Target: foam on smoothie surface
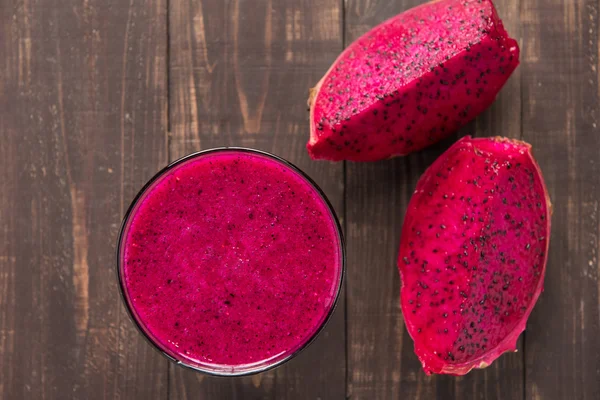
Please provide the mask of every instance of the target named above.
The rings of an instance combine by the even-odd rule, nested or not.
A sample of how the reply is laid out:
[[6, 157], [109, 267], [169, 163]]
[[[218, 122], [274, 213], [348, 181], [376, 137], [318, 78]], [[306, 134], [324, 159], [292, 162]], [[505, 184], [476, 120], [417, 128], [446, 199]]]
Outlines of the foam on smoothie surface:
[[312, 336], [327, 316], [334, 301], [340, 274], [341, 260], [336, 226], [324, 201], [303, 177], [278, 161], [253, 153], [227, 151], [203, 155], [180, 164], [162, 176], [140, 200], [130, 219], [124, 238], [122, 274], [131, 305], [138, 320], [162, 347], [178, 359], [190, 364], [244, 365], [282, 356], [298, 349]]

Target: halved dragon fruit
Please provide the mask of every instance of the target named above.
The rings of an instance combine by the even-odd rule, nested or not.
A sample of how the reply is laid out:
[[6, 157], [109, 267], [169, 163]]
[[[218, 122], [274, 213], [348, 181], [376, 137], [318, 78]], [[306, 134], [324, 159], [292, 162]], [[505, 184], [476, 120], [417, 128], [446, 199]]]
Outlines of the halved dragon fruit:
[[413, 8], [377, 26], [350, 45], [337, 59], [326, 74], [311, 91], [309, 102], [310, 112], [310, 138], [306, 148], [313, 159], [372, 161], [410, 153], [421, 149], [449, 135], [471, 120], [490, 105], [519, 62], [519, 49], [516, 41], [509, 37], [491, 1], [487, 0], [438, 0]]
[[549, 245], [551, 206], [540, 170], [531, 153], [530, 145], [520, 141], [503, 138], [475, 138], [465, 137], [453, 145], [428, 168], [419, 181], [409, 204], [402, 231], [398, 263], [402, 281], [401, 305], [407, 329], [414, 341], [415, 351], [426, 373], [467, 374], [472, 368], [484, 368], [506, 351], [515, 351], [517, 340], [542, 290]]

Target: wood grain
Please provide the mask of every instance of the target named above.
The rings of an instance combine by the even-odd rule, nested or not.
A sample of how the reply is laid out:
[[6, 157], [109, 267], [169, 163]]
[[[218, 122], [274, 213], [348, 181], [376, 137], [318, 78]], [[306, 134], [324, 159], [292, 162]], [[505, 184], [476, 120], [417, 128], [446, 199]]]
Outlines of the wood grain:
[[[315, 84], [344, 46], [376, 24], [426, 0], [323, 0], [317, 6], [310, 0], [64, 0], [1, 0], [0, 13], [0, 399], [377, 399], [600, 399], [600, 238], [599, 29], [598, 0], [495, 0], [498, 9], [511, 35], [520, 39], [522, 63], [491, 108], [451, 138], [415, 155], [377, 163], [331, 163], [310, 161], [304, 148], [308, 135], [307, 88]], [[152, 350], [130, 322], [118, 296], [114, 270], [114, 246], [123, 212], [141, 185], [170, 159], [201, 149], [225, 145], [248, 146], [270, 151], [289, 159], [310, 174], [325, 190], [346, 227], [348, 260], [347, 301], [341, 302], [329, 325], [317, 341], [284, 367], [246, 379], [215, 379], [174, 367]], [[532, 143], [554, 204], [553, 228], [545, 290], [532, 314], [518, 353], [504, 355], [491, 367], [462, 377], [424, 376], [400, 314], [396, 255], [403, 215], [419, 175], [454, 141], [464, 134], [517, 136]]]
[[0, 169], [2, 175], [0, 197], [0, 399], [21, 399], [166, 398], [166, 362], [150, 349], [127, 319], [117, 291], [114, 252], [115, 242], [124, 209], [141, 183], [166, 161], [166, 4], [162, 1], [21, 1], [5, 0], [0, 5]]
[[[339, 1], [329, 0], [321, 2], [317, 10], [311, 1], [182, 1], [170, 2], [170, 115], [171, 129], [170, 154], [173, 159], [197, 150], [226, 145], [245, 146], [273, 152], [295, 163], [317, 181], [326, 193], [339, 214], [343, 216], [343, 165], [311, 162], [304, 148], [309, 133], [306, 103], [309, 87], [315, 84], [341, 49], [341, 10]], [[172, 366], [170, 399], [343, 399], [345, 395], [345, 343], [344, 304], [343, 297], [332, 319], [318, 339], [297, 357], [278, 369], [250, 378], [222, 379], [206, 377]]]
[[[400, 283], [396, 265], [397, 250], [404, 213], [418, 179], [428, 166], [457, 138], [466, 134], [477, 136], [501, 135], [519, 138], [521, 133], [520, 114], [520, 73], [518, 69], [492, 107], [454, 136], [421, 152], [404, 157], [375, 163], [347, 163], [346, 194], [348, 239], [348, 314], [349, 370], [348, 395], [353, 399], [393, 399], [400, 398], [423, 399], [517, 399], [523, 396], [523, 353], [505, 355], [488, 369], [472, 372], [465, 377], [425, 376], [413, 351], [413, 342], [404, 327], [399, 304]], [[379, 1], [347, 0], [345, 16], [346, 45], [376, 24], [425, 1], [411, 0], [389, 2]], [[513, 37], [519, 38], [519, 0], [497, 0], [496, 4], [501, 15], [507, 22], [507, 28]]]
[[599, 268], [598, 254], [600, 235], [599, 201], [600, 197], [600, 153], [598, 80], [598, 1], [565, 2], [556, 0], [532, 0], [523, 3], [522, 15], [524, 39], [523, 68], [523, 127], [524, 139], [530, 142], [544, 174], [553, 203], [552, 232], [544, 292], [528, 323], [525, 346], [527, 399], [600, 399], [600, 341]]

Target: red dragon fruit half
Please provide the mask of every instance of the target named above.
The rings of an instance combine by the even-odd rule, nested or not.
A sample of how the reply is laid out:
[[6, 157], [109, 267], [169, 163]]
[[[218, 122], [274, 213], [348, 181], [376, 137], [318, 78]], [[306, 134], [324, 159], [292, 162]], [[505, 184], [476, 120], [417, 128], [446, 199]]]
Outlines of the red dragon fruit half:
[[421, 149], [447, 136], [471, 120], [490, 105], [519, 62], [519, 49], [516, 41], [509, 37], [490, 0], [438, 0], [411, 9], [377, 26], [350, 45], [338, 58], [326, 74], [311, 91], [309, 102], [311, 126], [307, 149], [313, 159], [372, 161], [410, 153]]
[[518, 337], [525, 328], [526, 321], [542, 290], [549, 243], [551, 206], [540, 170], [531, 153], [529, 145], [520, 141], [503, 138], [475, 138], [465, 137], [453, 145], [428, 168], [419, 181], [409, 204], [402, 231], [398, 262], [402, 282], [401, 305], [407, 329], [414, 341], [415, 351], [426, 373], [467, 374], [472, 368], [484, 368], [506, 351], [515, 351]]

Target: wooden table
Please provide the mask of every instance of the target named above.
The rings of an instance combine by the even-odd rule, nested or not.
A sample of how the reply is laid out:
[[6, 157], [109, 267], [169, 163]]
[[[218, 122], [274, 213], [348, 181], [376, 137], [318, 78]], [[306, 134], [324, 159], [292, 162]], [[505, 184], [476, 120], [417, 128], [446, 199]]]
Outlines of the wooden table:
[[[304, 148], [308, 133], [307, 93], [345, 46], [371, 26], [423, 0], [231, 0], [0, 0], [0, 398], [5, 399], [486, 399], [600, 399], [600, 367], [599, 244], [600, 240], [599, 27], [599, 0], [496, 0], [508, 31], [520, 41], [522, 62], [492, 108], [451, 138], [421, 153], [378, 163], [311, 162]], [[234, 379], [213, 379], [175, 367], [150, 348], [127, 317], [117, 291], [114, 250], [119, 224], [126, 208], [143, 183], [169, 161], [196, 150], [225, 145], [250, 146], [280, 154], [305, 170], [322, 186], [341, 217], [347, 239], [348, 273], [340, 305], [323, 335], [296, 359], [277, 370], [253, 377]], [[466, 134], [515, 136], [531, 143], [545, 176], [554, 205], [553, 230], [545, 289], [519, 342], [519, 352], [505, 355], [490, 367], [462, 377], [424, 375], [404, 327], [399, 306], [399, 281], [395, 260], [404, 212], [418, 177], [451, 142]]]

